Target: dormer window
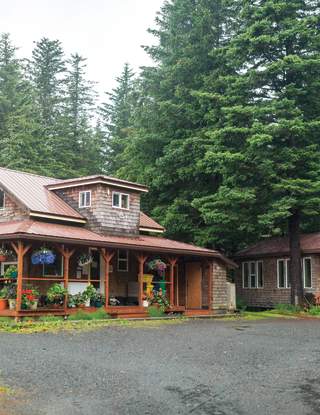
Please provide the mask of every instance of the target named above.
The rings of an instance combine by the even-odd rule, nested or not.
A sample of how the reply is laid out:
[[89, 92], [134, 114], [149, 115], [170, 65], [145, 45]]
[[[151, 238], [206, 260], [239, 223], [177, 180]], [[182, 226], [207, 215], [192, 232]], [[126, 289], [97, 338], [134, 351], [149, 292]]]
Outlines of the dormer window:
[[4, 191], [0, 189], [0, 209], [4, 209], [5, 205], [5, 195]]
[[113, 192], [112, 195], [112, 207], [115, 208], [124, 209], [128, 210], [129, 208], [129, 194], [122, 193], [118, 192]]
[[79, 193], [79, 208], [83, 208], [90, 207], [91, 205], [91, 191], [82, 191], [80, 192]]

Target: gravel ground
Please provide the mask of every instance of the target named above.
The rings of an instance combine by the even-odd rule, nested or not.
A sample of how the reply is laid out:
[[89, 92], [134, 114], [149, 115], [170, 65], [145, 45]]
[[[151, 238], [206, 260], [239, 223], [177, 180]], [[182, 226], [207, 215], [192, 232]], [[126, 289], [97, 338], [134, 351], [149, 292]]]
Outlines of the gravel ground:
[[9, 398], [9, 403], [0, 405], [0, 415], [91, 415], [153, 414], [268, 415], [272, 414], [291, 415], [320, 414], [320, 322], [313, 320], [274, 320], [257, 321], [233, 321], [199, 320], [155, 328], [111, 327], [88, 332], [76, 332], [44, 333], [28, 335], [0, 333], [1, 381], [14, 389], [14, 398]]

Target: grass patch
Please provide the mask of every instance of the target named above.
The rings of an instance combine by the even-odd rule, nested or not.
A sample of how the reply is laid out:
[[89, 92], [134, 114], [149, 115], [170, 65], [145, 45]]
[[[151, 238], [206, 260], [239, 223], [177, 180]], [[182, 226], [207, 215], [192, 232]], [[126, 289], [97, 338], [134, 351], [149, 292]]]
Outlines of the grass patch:
[[247, 320], [257, 320], [271, 318], [272, 318], [295, 317], [293, 316], [289, 316], [288, 314], [284, 314], [280, 313], [276, 310], [269, 310], [265, 311], [256, 311], [258, 312], [250, 311], [246, 311], [242, 313], [241, 313], [240, 317], [242, 317]]
[[66, 320], [46, 321], [36, 321], [32, 320], [17, 322], [13, 320], [9, 323], [0, 323], [0, 332], [24, 334], [31, 334], [45, 332], [51, 332], [53, 333], [61, 331], [87, 331], [111, 327], [140, 328], [159, 328], [163, 326], [178, 324], [181, 324], [188, 319], [157, 320], [138, 320], [112, 319], [107, 318], [103, 319], [89, 319], [91, 320], [84, 319], [76, 321], [71, 319]]
[[148, 306], [148, 313], [150, 317], [164, 317], [165, 315], [165, 313], [161, 307], [150, 306], [149, 308]]
[[49, 315], [47, 316], [40, 316], [37, 321], [44, 322], [51, 322], [62, 321], [65, 319], [61, 316], [57, 316]]
[[277, 304], [274, 310], [280, 314], [297, 314], [301, 312], [302, 311], [301, 307], [292, 305], [290, 304]]
[[311, 306], [309, 310], [308, 309], [308, 313], [312, 316], [320, 316], [320, 307], [318, 306]]

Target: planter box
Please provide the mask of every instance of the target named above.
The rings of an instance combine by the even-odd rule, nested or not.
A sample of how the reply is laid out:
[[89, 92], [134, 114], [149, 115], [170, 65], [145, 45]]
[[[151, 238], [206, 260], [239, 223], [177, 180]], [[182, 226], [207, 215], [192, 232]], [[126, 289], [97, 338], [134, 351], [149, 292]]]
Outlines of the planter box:
[[6, 299], [0, 299], [0, 310], [4, 310], [8, 308], [8, 300]]

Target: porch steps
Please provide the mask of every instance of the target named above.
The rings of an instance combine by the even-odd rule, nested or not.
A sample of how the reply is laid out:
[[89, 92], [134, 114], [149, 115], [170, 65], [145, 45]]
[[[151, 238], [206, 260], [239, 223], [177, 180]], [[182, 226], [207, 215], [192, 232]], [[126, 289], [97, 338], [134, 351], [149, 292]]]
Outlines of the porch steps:
[[117, 306], [113, 307], [109, 305], [106, 309], [107, 313], [111, 315], [112, 317], [117, 318], [141, 318], [148, 317], [148, 313], [146, 311], [145, 307], [135, 306]]

